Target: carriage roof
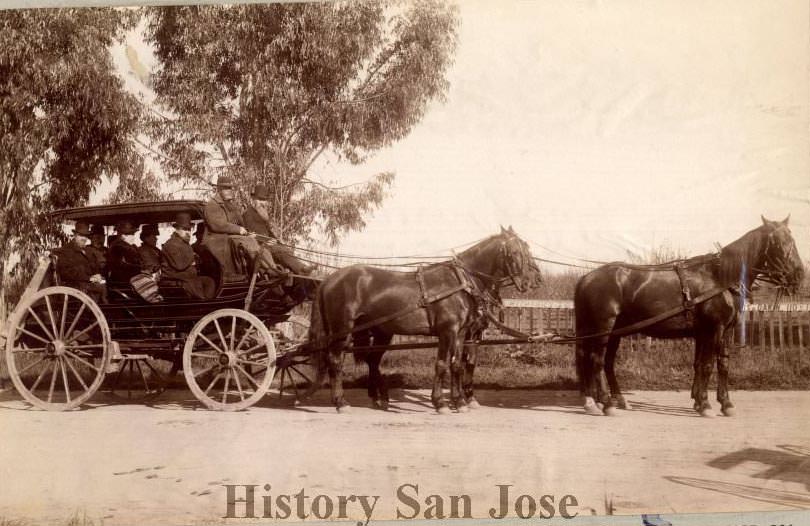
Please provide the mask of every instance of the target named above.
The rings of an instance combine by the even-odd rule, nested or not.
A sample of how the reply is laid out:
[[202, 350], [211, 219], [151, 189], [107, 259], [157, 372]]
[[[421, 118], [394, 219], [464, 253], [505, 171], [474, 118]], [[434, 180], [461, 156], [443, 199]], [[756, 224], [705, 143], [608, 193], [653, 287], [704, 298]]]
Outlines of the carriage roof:
[[182, 212], [190, 213], [192, 220], [203, 220], [204, 202], [199, 200], [174, 200], [170, 201], [127, 203], [108, 205], [100, 205], [74, 208], [61, 210], [51, 213], [51, 217], [60, 221], [72, 221], [83, 220], [93, 224], [113, 225], [119, 221], [125, 219], [141, 223], [168, 223], [174, 221], [176, 214]]

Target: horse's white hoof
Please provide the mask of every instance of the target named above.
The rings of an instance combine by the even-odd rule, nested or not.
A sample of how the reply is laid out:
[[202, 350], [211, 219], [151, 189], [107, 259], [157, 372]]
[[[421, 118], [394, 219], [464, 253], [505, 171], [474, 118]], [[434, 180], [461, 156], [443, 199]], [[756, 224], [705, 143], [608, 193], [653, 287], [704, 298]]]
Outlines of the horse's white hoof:
[[470, 409], [469, 408], [467, 405], [462, 405], [457, 408], [458, 413], [468, 413]]
[[343, 405], [336, 408], [337, 412], [340, 414], [347, 414], [351, 413], [351, 406], [347, 405]]
[[623, 397], [618, 399], [617, 403], [617, 407], [620, 409], [625, 410], [632, 410], [632, 405], [628, 402], [627, 402]]
[[602, 409], [594, 402], [593, 398], [587, 397], [584, 406], [585, 413], [590, 415], [597, 416], [603, 416]]
[[603, 413], [606, 416], [618, 416], [619, 414], [617, 408], [613, 406], [608, 406], [604, 408]]
[[713, 418], [715, 415], [711, 408], [705, 408], [700, 411], [700, 415], [703, 417], [708, 418]]
[[447, 415], [451, 414], [451, 409], [447, 406], [442, 406], [438, 408], [437, 409], [437, 413], [441, 415]]
[[604, 410], [604, 404], [600, 402], [596, 402], [596, 406], [601, 410]]
[[469, 400], [467, 404], [470, 409], [479, 409], [481, 406], [479, 402], [475, 399], [474, 398]]
[[729, 417], [735, 416], [736, 412], [736, 408], [732, 405], [722, 408], [722, 412], [724, 416]]

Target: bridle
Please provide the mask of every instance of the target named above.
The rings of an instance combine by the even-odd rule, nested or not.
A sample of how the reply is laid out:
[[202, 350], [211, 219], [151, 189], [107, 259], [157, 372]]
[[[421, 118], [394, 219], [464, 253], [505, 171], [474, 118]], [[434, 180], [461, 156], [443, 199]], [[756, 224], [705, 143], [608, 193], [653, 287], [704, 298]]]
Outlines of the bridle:
[[751, 269], [757, 274], [757, 279], [777, 286], [783, 289], [787, 289], [791, 286], [790, 279], [792, 272], [788, 263], [794, 254], [795, 247], [795, 243], [790, 243], [787, 251], [784, 251], [782, 245], [776, 237], [777, 230], [775, 229], [768, 234], [767, 238], [767, 242], [761, 267], [755, 267]]
[[520, 243], [520, 239], [515, 234], [507, 232], [503, 234], [509, 237], [500, 241], [500, 245], [498, 249], [498, 261], [497, 268], [503, 276], [488, 273], [468, 268], [458, 257], [454, 257], [454, 264], [458, 266], [470, 275], [478, 277], [490, 283], [493, 289], [504, 285], [510, 282], [519, 292], [524, 292], [528, 290], [528, 286], [521, 285], [520, 277], [524, 274], [527, 264], [534, 265], [533, 260], [525, 255], [523, 250], [515, 250], [510, 247], [510, 243], [515, 242]]

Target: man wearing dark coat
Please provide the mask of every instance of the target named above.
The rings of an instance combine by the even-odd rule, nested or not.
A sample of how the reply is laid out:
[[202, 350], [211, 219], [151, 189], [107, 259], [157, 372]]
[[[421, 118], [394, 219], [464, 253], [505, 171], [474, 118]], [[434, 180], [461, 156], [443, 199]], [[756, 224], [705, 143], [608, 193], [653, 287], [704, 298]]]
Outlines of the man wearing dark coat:
[[279, 238], [272, 229], [270, 223], [268, 207], [269, 192], [265, 185], [260, 184], [255, 187], [251, 197], [254, 204], [246, 210], [242, 219], [242, 225], [251, 232], [273, 240], [265, 244], [269, 249], [275, 261], [297, 274], [308, 275], [314, 270], [314, 266], [308, 265], [296, 257], [290, 248], [276, 242]]
[[104, 281], [94, 264], [88, 256], [85, 249], [91, 234], [88, 223], [78, 220], [73, 231], [74, 235], [72, 239], [63, 246], [58, 253], [57, 266], [57, 273], [62, 283], [66, 286], [75, 288], [86, 293], [97, 302], [107, 303], [106, 287]]
[[134, 225], [131, 221], [125, 220], [120, 222], [116, 226], [116, 231], [118, 235], [112, 240], [109, 246], [107, 262], [110, 282], [119, 285], [130, 286], [130, 279], [140, 272], [142, 267], [140, 255], [135, 244], [135, 235], [136, 229]]
[[[248, 236], [249, 232], [241, 224], [241, 213], [233, 201], [234, 192], [232, 179], [228, 176], [220, 176], [216, 184], [216, 193], [204, 206], [204, 218], [207, 226], [203, 244], [221, 264], [225, 274], [239, 274], [234, 257], [239, 255], [232, 254], [231, 247], [244, 251], [252, 262], [260, 255], [260, 248], [255, 238]], [[268, 252], [262, 251], [260, 264], [273, 268], [272, 256]], [[248, 271], [253, 269], [242, 269]]]
[[175, 231], [169, 239], [162, 246], [162, 283], [170, 285], [179, 284], [189, 296], [200, 299], [212, 299], [216, 292], [216, 284], [213, 279], [207, 276], [199, 276], [196, 264], [196, 255], [190, 244], [191, 232], [191, 216], [187, 213], [179, 213], [174, 224]]
[[152, 274], [160, 270], [161, 266], [161, 251], [157, 246], [157, 242], [159, 234], [159, 230], [157, 224], [146, 224], [141, 227], [140, 239], [142, 243], [138, 250], [141, 261], [142, 271], [146, 273]]
[[106, 248], [104, 243], [106, 235], [104, 226], [100, 224], [96, 224], [91, 228], [90, 244], [85, 247], [85, 252], [93, 264], [98, 273], [105, 277], [107, 272], [106, 265]]

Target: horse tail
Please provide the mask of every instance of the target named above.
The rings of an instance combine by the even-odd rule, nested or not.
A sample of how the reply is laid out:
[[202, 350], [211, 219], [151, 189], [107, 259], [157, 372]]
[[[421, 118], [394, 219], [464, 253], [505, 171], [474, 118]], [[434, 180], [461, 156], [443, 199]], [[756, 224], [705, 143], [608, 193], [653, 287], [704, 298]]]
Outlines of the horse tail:
[[315, 297], [312, 303], [309, 332], [308, 338], [310, 351], [314, 368], [316, 369], [316, 377], [310, 388], [304, 396], [309, 397], [323, 385], [326, 376], [327, 364], [324, 353], [328, 352], [329, 336], [325, 323], [323, 311], [324, 304], [322, 287], [318, 287], [315, 292]]

